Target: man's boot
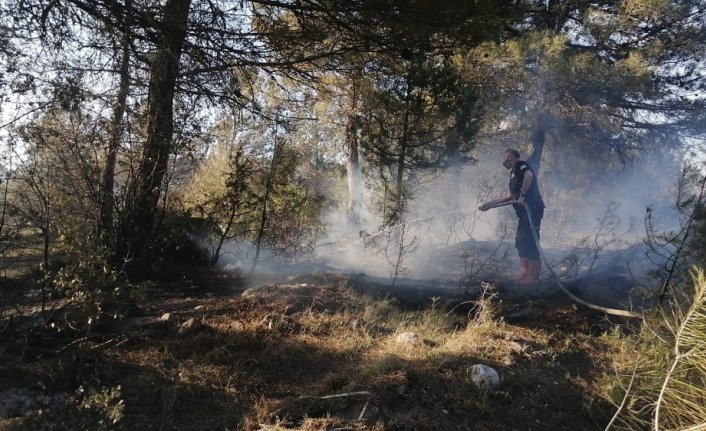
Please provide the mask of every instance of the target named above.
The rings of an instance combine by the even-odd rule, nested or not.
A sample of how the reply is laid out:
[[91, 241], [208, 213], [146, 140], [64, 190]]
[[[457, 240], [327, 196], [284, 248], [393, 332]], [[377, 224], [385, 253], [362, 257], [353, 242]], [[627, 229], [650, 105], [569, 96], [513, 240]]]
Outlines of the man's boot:
[[520, 257], [520, 273], [516, 276], [514, 280], [515, 282], [520, 283], [526, 278], [529, 271], [529, 262], [528, 258]]
[[518, 284], [533, 285], [537, 284], [539, 281], [539, 277], [541, 270], [542, 264], [542, 260], [528, 260], [528, 269], [527, 276], [518, 282]]

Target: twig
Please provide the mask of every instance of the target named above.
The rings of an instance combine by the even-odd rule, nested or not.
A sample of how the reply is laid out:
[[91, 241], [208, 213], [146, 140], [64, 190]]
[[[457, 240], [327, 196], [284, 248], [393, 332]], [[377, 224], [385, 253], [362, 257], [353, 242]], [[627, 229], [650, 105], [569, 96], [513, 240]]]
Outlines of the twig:
[[89, 339], [88, 335], [83, 337], [79, 338], [68, 343], [64, 346], [58, 350], [57, 349], [56, 354], [60, 354], [61, 353], [67, 349], [77, 344], [81, 344]]
[[703, 305], [704, 299], [704, 293], [702, 289], [696, 295], [693, 303], [687, 312], [682, 318], [675, 334], [673, 351], [675, 356], [660, 389], [658, 397], [655, 403], [654, 424], [654, 430], [659, 431], [659, 423], [662, 404], [667, 388], [676, 369], [682, 358], [686, 357], [695, 349], [694, 347], [683, 353], [681, 350], [683, 338], [682, 336], [686, 329], [687, 325], [691, 324], [692, 316], [698, 312], [699, 308]]
[[614, 422], [618, 417], [626, 403], [636, 376], [636, 372], [637, 364], [633, 370], [632, 375], [624, 396], [620, 405], [615, 413], [606, 427], [604, 431], [608, 431]]
[[346, 397], [355, 396], [371, 396], [370, 392], [366, 391], [360, 391], [358, 392], [350, 392], [338, 394], [329, 395], [325, 396], [315, 396], [303, 395], [298, 398], [300, 399], [317, 399], [322, 400], [329, 399]]
[[366, 411], [367, 407], [369, 403], [369, 400], [368, 400], [363, 407], [363, 408], [358, 418], [358, 421], [361, 421], [363, 418]]
[[[112, 338], [102, 343], [89, 347], [90, 350], [98, 349], [107, 345], [117, 340], [117, 338]], [[132, 338], [133, 337], [126, 337], [121, 341], [113, 347], [117, 347], [123, 344]]]

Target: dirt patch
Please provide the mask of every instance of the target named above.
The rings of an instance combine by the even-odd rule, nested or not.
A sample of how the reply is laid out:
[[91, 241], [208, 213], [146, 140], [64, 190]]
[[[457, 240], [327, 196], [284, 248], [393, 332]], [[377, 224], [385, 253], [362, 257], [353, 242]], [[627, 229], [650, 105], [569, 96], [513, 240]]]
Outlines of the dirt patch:
[[[117, 307], [89, 332], [84, 325], [58, 332], [50, 327], [37, 327], [30, 338], [22, 338], [17, 323], [23, 316], [16, 314], [11, 322], [3, 315], [4, 335], [8, 341], [0, 368], [0, 382], [28, 391], [37, 399], [57, 401], [0, 419], [0, 429], [222, 430], [299, 429], [436, 430], [442, 429], [509, 430], [593, 430], [607, 422], [611, 409], [601, 396], [596, 384], [607, 351], [598, 335], [616, 325], [598, 314], [561, 302], [538, 304], [523, 300], [495, 299], [496, 315], [494, 320], [479, 320], [474, 297], [465, 291], [441, 301], [430, 299], [429, 292], [394, 290], [339, 274], [307, 274], [280, 280], [266, 280], [256, 288], [228, 274], [202, 272], [150, 288], [144, 301], [136, 305]], [[493, 367], [502, 378], [499, 386], [488, 392], [474, 386], [468, 369], [477, 363]], [[396, 333], [415, 330], [425, 342], [412, 348], [395, 344]], [[194, 317], [203, 325], [184, 335], [177, 333], [181, 324]], [[174, 315], [171, 321], [159, 320], [165, 312]]]

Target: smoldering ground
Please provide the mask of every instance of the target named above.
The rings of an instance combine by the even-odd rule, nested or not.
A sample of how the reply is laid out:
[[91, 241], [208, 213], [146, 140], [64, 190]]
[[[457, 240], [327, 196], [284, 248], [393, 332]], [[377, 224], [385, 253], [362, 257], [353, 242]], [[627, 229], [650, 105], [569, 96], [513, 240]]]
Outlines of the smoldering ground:
[[[476, 209], [483, 202], [507, 192], [507, 172], [500, 164], [501, 148], [486, 154], [478, 154], [476, 164], [456, 168], [417, 184], [406, 215], [400, 222], [391, 226], [384, 226], [381, 217], [364, 205], [360, 217], [355, 220], [343, 211], [328, 213], [325, 218], [325, 234], [314, 244], [313, 252], [293, 259], [268, 250], [262, 251], [256, 271], [291, 275], [296, 273], [329, 271], [350, 274], [363, 274], [390, 285], [442, 286], [451, 292], [478, 287], [483, 280], [508, 286], [518, 264], [514, 243], [516, 217], [510, 205], [482, 213]], [[649, 274], [659, 262], [647, 258], [644, 221], [647, 207], [659, 217], [661, 230], [678, 228], [680, 220], [673, 207], [674, 190], [679, 174], [678, 169], [664, 173], [664, 161], [655, 161], [605, 174], [603, 181], [594, 181], [579, 188], [561, 174], [551, 162], [546, 162], [537, 177], [547, 206], [541, 229], [541, 244], [550, 265], [561, 278], [588, 297], [609, 297], [616, 301], [634, 294], [635, 289], [648, 290], [653, 282]], [[252, 245], [242, 241], [226, 245], [219, 264], [226, 269], [248, 270], [252, 257]], [[551, 285], [552, 277], [545, 267], [542, 284]], [[658, 166], [663, 173], [659, 175], [645, 175]]]

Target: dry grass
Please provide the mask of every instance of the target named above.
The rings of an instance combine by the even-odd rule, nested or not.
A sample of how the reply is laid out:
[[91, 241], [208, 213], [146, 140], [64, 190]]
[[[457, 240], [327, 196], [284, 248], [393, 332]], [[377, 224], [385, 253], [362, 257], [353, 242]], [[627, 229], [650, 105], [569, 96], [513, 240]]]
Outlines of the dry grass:
[[706, 429], [706, 342], [706, 278], [702, 272], [696, 272], [693, 279], [694, 291], [693, 296], [674, 303], [659, 315], [647, 318], [636, 335], [627, 339], [613, 336], [615, 374], [607, 376], [605, 380], [605, 390], [615, 402], [616, 412], [607, 429], [701, 430]]
[[[310, 276], [305, 283], [278, 285], [269, 299], [234, 295], [231, 287], [215, 296], [197, 296], [189, 289], [181, 300], [179, 290], [166, 297], [167, 286], [160, 286], [159, 295], [142, 306], [142, 312], [114, 323], [111, 330], [96, 334], [99, 343], [114, 338], [124, 340], [84, 354], [87, 370], [79, 375], [68, 358], [80, 352], [69, 348], [52, 366], [56, 385], [47, 384], [44, 390], [56, 393], [76, 387], [76, 378], [98, 390], [120, 386], [124, 409], [122, 418], [109, 429], [172, 430], [359, 430], [514, 429], [518, 423], [534, 423], [542, 429], [594, 429], [596, 399], [588, 409], [584, 399], [596, 393], [585, 378], [571, 380], [564, 376], [591, 373], [592, 360], [584, 353], [597, 354], [581, 316], [574, 316], [572, 333], [555, 334], [553, 322], [550, 329], [515, 326], [502, 322], [498, 299], [490, 285], [478, 300], [445, 309], [433, 300], [414, 310], [401, 309], [393, 298], [374, 298], [349, 288], [344, 276]], [[77, 410], [69, 405], [24, 420], [22, 429], [47, 429], [71, 422]], [[474, 387], [468, 371], [476, 362], [495, 367], [502, 377], [502, 386], [488, 394]], [[202, 330], [185, 336], [177, 335], [178, 325], [193, 316], [205, 323]], [[40, 359], [33, 367], [19, 365], [5, 372], [23, 372], [31, 382], [45, 363]], [[400, 345], [395, 338], [402, 332], [417, 332], [423, 342], [415, 346]], [[177, 317], [174, 323], [158, 322], [159, 316], [167, 310]], [[567, 344], [565, 339], [577, 337], [583, 341]], [[320, 398], [334, 394], [345, 394], [334, 398]], [[556, 407], [567, 412], [554, 414]], [[556, 316], [546, 315], [547, 323]]]
[[43, 246], [42, 241], [38, 233], [31, 230], [25, 230], [16, 237], [12, 238], [11, 243], [0, 244], [0, 276], [9, 279], [23, 279], [38, 269], [43, 259]]

